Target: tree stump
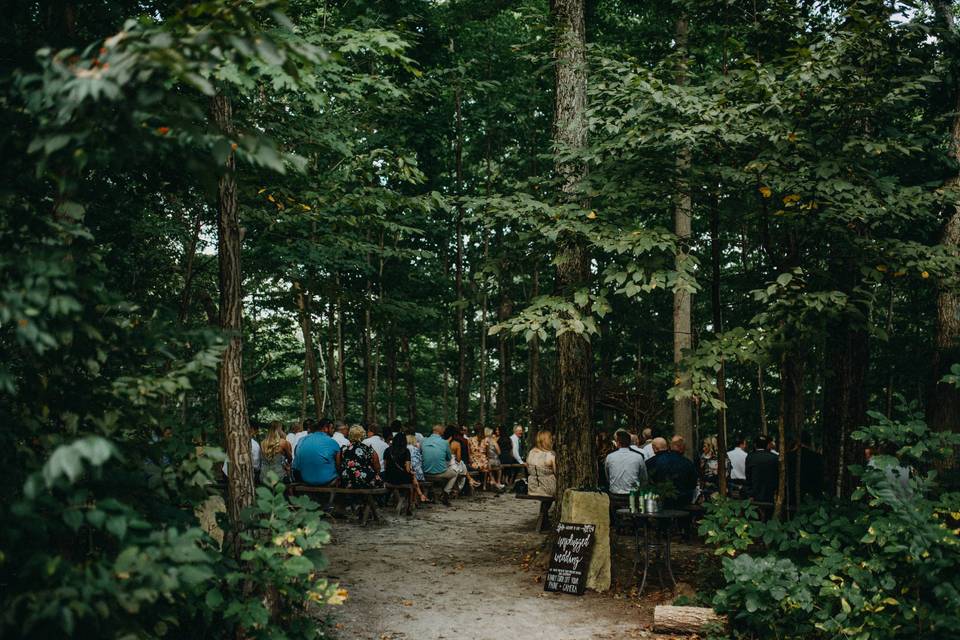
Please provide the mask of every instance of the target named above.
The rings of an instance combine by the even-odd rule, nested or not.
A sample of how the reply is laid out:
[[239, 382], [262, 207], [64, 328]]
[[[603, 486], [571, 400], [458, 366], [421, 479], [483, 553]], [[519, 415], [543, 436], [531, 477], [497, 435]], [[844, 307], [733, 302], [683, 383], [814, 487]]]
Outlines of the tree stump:
[[702, 633], [707, 625], [726, 624], [726, 619], [722, 616], [718, 615], [710, 608], [679, 606], [659, 605], [655, 607], [653, 630], [659, 633], [666, 633], [689, 634]]

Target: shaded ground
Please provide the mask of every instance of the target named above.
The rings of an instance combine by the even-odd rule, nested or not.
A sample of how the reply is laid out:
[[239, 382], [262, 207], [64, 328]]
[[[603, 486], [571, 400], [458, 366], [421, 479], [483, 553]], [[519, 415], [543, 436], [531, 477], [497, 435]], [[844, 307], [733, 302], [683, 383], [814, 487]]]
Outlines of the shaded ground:
[[[613, 594], [588, 593], [582, 597], [543, 593], [542, 581], [547, 552], [536, 552], [545, 537], [532, 532], [538, 505], [506, 495], [498, 497], [488, 496], [458, 500], [448, 509], [438, 506], [420, 510], [413, 520], [387, 513], [388, 525], [362, 527], [339, 520], [333, 527], [334, 543], [328, 547], [331, 576], [350, 592], [346, 604], [333, 612], [337, 637], [346, 640], [455, 640], [565, 640], [648, 637], [653, 605], [669, 595], [652, 593], [642, 600], [631, 597], [629, 585], [619, 590], [625, 579], [621, 577]], [[626, 563], [627, 567], [616, 567], [615, 578], [629, 574], [629, 556], [619, 554], [618, 564]]]

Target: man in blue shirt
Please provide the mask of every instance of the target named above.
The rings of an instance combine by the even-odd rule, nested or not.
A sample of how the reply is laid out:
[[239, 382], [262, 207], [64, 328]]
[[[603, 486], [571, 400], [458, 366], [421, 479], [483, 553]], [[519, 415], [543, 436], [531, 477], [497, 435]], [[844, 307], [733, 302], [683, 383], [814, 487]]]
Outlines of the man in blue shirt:
[[449, 443], [442, 436], [445, 428], [441, 425], [435, 425], [431, 436], [423, 440], [421, 447], [423, 461], [422, 465], [424, 474], [428, 481], [436, 481], [447, 480], [445, 487], [441, 495], [441, 502], [449, 507], [449, 494], [457, 483], [460, 476], [456, 471], [449, 466], [452, 455]]
[[314, 421], [310, 425], [310, 434], [298, 443], [292, 467], [296, 478], [307, 484], [315, 486], [323, 486], [332, 484], [337, 480], [340, 461], [340, 446], [335, 440], [320, 430], [320, 426]]

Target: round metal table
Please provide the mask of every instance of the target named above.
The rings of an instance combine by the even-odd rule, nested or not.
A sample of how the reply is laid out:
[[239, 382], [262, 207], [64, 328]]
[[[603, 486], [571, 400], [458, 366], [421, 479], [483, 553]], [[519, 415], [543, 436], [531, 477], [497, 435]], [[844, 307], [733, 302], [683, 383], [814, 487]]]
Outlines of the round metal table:
[[642, 557], [643, 565], [643, 573], [638, 593], [643, 593], [646, 583], [651, 559], [658, 559], [658, 576], [661, 586], [665, 586], [662, 578], [665, 571], [672, 591], [676, 585], [671, 566], [671, 539], [676, 521], [690, 516], [687, 511], [668, 509], [653, 513], [635, 513], [626, 508], [616, 510], [617, 519], [629, 524], [633, 529], [635, 540], [635, 553], [633, 569], [635, 575]]

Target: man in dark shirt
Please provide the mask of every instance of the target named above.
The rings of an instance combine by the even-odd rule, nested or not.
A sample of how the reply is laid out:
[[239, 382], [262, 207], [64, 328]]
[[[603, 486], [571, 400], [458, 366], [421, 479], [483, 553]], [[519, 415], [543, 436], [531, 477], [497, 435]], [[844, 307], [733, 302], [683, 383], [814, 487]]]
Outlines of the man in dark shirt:
[[697, 471], [695, 465], [683, 455], [685, 444], [682, 436], [674, 436], [672, 440], [672, 446], [668, 447], [666, 440], [662, 438], [655, 438], [652, 443], [654, 451], [654, 457], [646, 463], [649, 480], [654, 483], [671, 482], [676, 490], [676, 496], [664, 500], [664, 506], [668, 508], [682, 507], [692, 503], [697, 482]]
[[755, 441], [754, 451], [748, 454], [745, 463], [745, 491], [747, 496], [757, 502], [772, 503], [776, 495], [778, 484], [778, 472], [779, 458], [769, 450], [771, 442], [767, 436], [759, 435]]

